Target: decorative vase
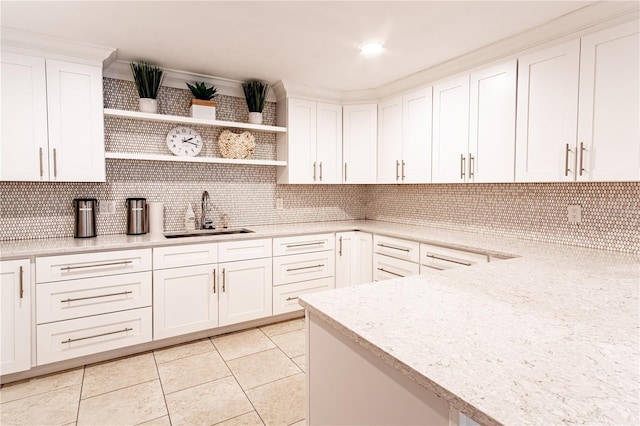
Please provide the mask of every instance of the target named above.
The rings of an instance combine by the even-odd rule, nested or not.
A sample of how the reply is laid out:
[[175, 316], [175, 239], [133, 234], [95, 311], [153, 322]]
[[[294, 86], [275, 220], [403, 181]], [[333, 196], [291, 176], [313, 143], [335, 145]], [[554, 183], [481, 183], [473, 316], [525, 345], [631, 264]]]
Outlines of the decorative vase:
[[251, 124], [261, 124], [263, 123], [263, 119], [262, 112], [249, 112], [249, 117], [248, 122]]
[[157, 100], [152, 98], [140, 98], [139, 101], [139, 108], [140, 112], [151, 113], [157, 113], [158, 105]]
[[202, 100], [196, 99], [191, 99], [190, 114], [192, 118], [197, 118], [215, 120], [216, 118], [216, 105], [215, 101]]

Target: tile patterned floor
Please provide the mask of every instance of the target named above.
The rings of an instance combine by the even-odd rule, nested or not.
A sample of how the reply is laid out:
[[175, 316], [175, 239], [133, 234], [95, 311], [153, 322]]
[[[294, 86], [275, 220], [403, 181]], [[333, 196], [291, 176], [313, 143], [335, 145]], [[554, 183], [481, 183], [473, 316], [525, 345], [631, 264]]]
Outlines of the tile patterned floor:
[[0, 425], [189, 425], [304, 425], [305, 375], [305, 343], [304, 320], [300, 318], [258, 328], [197, 341], [110, 361], [86, 366], [51, 375], [5, 385], [0, 390]]

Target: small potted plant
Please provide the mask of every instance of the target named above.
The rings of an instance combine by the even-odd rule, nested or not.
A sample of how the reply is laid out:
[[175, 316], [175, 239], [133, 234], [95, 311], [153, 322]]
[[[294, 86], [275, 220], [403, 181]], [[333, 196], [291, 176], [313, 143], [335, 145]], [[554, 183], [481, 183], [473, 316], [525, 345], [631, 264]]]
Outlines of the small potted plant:
[[249, 123], [254, 124], [262, 124], [263, 119], [262, 114], [267, 96], [270, 88], [268, 84], [258, 80], [251, 80], [243, 83], [242, 85], [249, 112]]
[[132, 63], [130, 65], [134, 80], [139, 96], [139, 109], [141, 112], [156, 113], [158, 107], [156, 98], [164, 76], [164, 71], [157, 66], [141, 61]]
[[204, 82], [195, 82], [194, 85], [187, 83], [186, 84], [195, 98], [191, 100], [190, 113], [191, 117], [215, 120], [216, 118], [216, 104], [213, 99], [217, 96], [217, 88], [214, 86], [207, 87]]

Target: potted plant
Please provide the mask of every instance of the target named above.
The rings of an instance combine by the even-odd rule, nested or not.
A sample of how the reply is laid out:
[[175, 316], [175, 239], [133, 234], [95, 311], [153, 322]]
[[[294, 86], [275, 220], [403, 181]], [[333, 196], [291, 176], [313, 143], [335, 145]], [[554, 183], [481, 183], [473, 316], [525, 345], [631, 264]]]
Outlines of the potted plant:
[[164, 76], [163, 70], [157, 66], [141, 61], [133, 63], [133, 61], [130, 65], [134, 80], [139, 96], [139, 108], [141, 112], [157, 113], [157, 95]]
[[249, 112], [249, 123], [254, 124], [262, 124], [262, 114], [267, 96], [270, 88], [268, 84], [258, 80], [251, 80], [243, 83], [242, 85]]
[[201, 118], [215, 120], [216, 118], [216, 104], [213, 99], [217, 96], [217, 88], [214, 86], [207, 87], [204, 82], [195, 82], [194, 85], [187, 83], [186, 84], [195, 98], [191, 100], [190, 113], [191, 117], [196, 118]]

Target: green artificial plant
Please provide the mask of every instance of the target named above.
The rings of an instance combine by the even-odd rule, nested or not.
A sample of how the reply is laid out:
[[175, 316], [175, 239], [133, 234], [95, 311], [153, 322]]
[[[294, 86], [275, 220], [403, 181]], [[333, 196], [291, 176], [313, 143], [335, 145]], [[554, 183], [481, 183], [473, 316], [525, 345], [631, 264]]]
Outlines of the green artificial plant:
[[207, 87], [204, 82], [195, 82], [194, 85], [187, 83], [186, 84], [191, 91], [193, 95], [196, 99], [208, 101], [213, 100], [217, 95], [218, 89], [214, 86]]
[[160, 67], [142, 61], [129, 63], [130, 65], [133, 76], [138, 92], [140, 98], [147, 98], [156, 99], [158, 94], [159, 88], [163, 80], [164, 72]]
[[268, 84], [258, 80], [252, 80], [242, 83], [244, 93], [249, 111], [250, 112], [255, 112], [262, 113], [270, 88]]

